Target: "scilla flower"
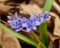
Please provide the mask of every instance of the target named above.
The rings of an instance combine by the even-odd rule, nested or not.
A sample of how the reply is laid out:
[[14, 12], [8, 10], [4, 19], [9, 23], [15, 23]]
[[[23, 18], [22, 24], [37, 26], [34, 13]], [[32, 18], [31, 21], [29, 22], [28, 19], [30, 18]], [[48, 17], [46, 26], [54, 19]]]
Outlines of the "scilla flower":
[[35, 25], [38, 26], [42, 23], [44, 22], [44, 18], [40, 16], [42, 15], [38, 14], [35, 18]]
[[23, 22], [22, 25], [25, 29], [28, 25], [28, 21], [29, 21], [27, 18], [23, 17], [21, 21]]
[[47, 11], [43, 13], [42, 16], [44, 19], [45, 20], [50, 20], [51, 16], [49, 16], [49, 13]]
[[22, 21], [21, 23], [22, 18], [18, 17], [16, 12], [14, 18], [10, 17], [12, 16], [8, 16], [8, 20], [9, 18], [8, 22], [13, 29], [15, 29], [16, 32], [17, 30], [17, 32], [21, 30], [22, 30], [23, 26], [22, 28]]
[[8, 22], [13, 29], [15, 29], [16, 32], [17, 30], [17, 32], [22, 30], [24, 27], [26, 30], [26, 32], [30, 32], [30, 30], [36, 30], [38, 28], [35, 26], [38, 26], [46, 20], [50, 20], [51, 17], [48, 15], [48, 12], [44, 12], [41, 16], [40, 14], [36, 15], [35, 14], [31, 15], [29, 19], [28, 19], [25, 17], [21, 18], [20, 15], [19, 17], [16, 11], [13, 19], [11, 16], [8, 16], [8, 20], [9, 18]]
[[29, 32], [31, 31], [29, 30], [33, 30], [31, 29], [36, 30], [35, 19], [36, 18], [32, 15], [31, 15], [27, 24], [28, 24], [26, 28], [26, 31]]

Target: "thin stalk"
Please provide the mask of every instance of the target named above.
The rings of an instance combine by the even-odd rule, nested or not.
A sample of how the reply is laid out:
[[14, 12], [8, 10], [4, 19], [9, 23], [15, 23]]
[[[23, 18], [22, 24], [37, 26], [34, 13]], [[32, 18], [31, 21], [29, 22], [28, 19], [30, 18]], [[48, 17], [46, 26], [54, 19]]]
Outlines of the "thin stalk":
[[32, 31], [34, 30], [31, 30], [31, 33], [37, 42], [39, 42], [40, 41], [38, 36]]
[[46, 48], [46, 46], [40, 41], [38, 37], [33, 31], [32, 29], [31, 32], [31, 33], [37, 42], [38, 42], [37, 47], [41, 48], [39, 47], [42, 46], [44, 48]]

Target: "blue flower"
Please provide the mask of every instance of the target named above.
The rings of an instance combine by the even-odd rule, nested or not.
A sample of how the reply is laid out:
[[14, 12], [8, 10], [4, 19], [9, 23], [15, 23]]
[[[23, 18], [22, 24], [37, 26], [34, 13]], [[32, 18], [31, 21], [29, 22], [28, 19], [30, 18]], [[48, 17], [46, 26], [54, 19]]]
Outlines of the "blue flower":
[[28, 26], [28, 22], [29, 20], [27, 18], [23, 17], [21, 21], [23, 22], [22, 25], [24, 28]]
[[38, 26], [43, 22], [44, 22], [44, 18], [40, 16], [42, 15], [38, 14], [35, 18], [35, 25]]
[[42, 16], [44, 19], [45, 20], [50, 20], [51, 16], [49, 16], [49, 14], [46, 10], [42, 15]]
[[35, 26], [38, 26], [46, 20], [50, 20], [51, 17], [48, 15], [48, 12], [44, 12], [42, 15], [38, 14], [38, 15], [35, 14], [31, 15], [29, 19], [25, 18], [27, 17], [20, 18], [22, 17], [18, 16], [17, 12], [15, 12], [14, 17], [13, 19], [11, 16], [8, 16], [8, 20], [9, 18], [8, 22], [13, 29], [16, 29], [14, 30], [18, 32], [19, 31], [20, 31], [25, 28], [27, 32], [30, 32], [30, 30], [36, 30], [38, 28]]
[[35, 23], [35, 18], [32, 14], [32, 16], [30, 16], [29, 20], [27, 24], [28, 24], [26, 28], [26, 31], [29, 32], [31, 31], [29, 30], [33, 30], [31, 29], [36, 30], [37, 29]]
[[18, 17], [17, 14], [18, 13], [15, 13], [15, 17], [13, 18], [10, 16], [8, 16], [8, 20], [9, 18], [8, 22], [13, 29], [15, 29], [16, 32], [17, 30], [17, 32], [21, 30], [22, 30], [23, 26], [22, 28], [22, 20], [21, 22], [22, 18]]

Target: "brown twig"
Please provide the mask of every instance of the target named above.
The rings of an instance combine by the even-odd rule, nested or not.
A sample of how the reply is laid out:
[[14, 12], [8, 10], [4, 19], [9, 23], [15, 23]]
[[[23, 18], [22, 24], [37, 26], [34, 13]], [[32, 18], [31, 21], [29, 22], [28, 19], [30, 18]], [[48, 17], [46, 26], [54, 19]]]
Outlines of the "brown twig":
[[7, 26], [8, 26], [10, 25], [6, 22], [2, 20], [0, 20], [0, 21], [6, 25]]

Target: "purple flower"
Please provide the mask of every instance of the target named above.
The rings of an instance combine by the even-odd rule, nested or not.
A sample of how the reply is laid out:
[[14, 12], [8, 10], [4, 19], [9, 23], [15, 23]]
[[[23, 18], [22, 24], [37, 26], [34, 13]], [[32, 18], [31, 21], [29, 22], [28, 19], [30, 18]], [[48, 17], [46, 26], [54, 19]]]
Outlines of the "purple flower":
[[21, 21], [23, 22], [22, 25], [24, 28], [28, 26], [28, 22], [29, 20], [27, 18], [23, 17]]
[[18, 13], [15, 13], [15, 17], [13, 18], [10, 16], [8, 16], [8, 20], [9, 18], [8, 22], [13, 29], [15, 29], [16, 32], [17, 30], [17, 32], [21, 30], [22, 30], [23, 26], [22, 28], [22, 20], [21, 22], [22, 18], [18, 17], [17, 14]]
[[36, 30], [35, 19], [35, 17], [34, 16], [30, 16], [29, 20], [27, 24], [28, 24], [26, 28], [26, 31], [29, 32], [31, 31], [29, 30], [33, 30], [31, 29]]
[[8, 20], [9, 18], [8, 22], [13, 29], [15, 29], [15, 31], [18, 31], [16, 32], [23, 30], [21, 29], [25, 28], [27, 32], [30, 32], [30, 30], [36, 30], [38, 28], [35, 26], [38, 26], [46, 20], [50, 20], [51, 17], [48, 15], [48, 12], [44, 12], [42, 15], [38, 14], [38, 15], [35, 14], [31, 15], [29, 19], [25, 18], [27, 17], [20, 18], [22, 17], [18, 16], [17, 12], [15, 12], [14, 17], [13, 19], [11, 16], [8, 16]]
[[43, 22], [44, 22], [44, 18], [40, 16], [42, 15], [38, 14], [35, 19], [35, 23], [37, 27], [38, 26]]
[[49, 14], [46, 10], [42, 15], [42, 16], [44, 19], [45, 20], [50, 20], [51, 16], [49, 16]]

